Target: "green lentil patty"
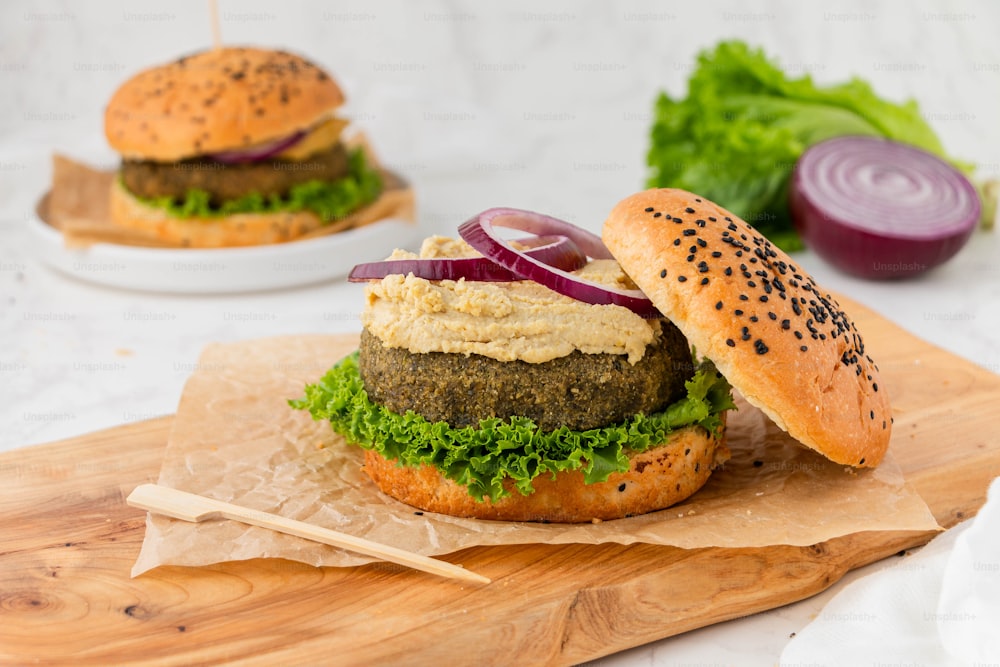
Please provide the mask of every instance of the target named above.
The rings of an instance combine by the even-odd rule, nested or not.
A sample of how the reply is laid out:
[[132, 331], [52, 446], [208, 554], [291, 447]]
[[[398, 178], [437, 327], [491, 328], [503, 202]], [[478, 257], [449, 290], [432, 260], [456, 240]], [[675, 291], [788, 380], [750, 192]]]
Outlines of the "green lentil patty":
[[565, 426], [573, 430], [586, 430], [621, 422], [639, 413], [654, 414], [685, 395], [684, 382], [695, 374], [689, 343], [673, 324], [663, 319], [661, 339], [648, 347], [641, 360], [632, 366], [624, 355], [574, 353], [547, 362], [499, 361], [485, 356], [434, 352], [415, 354], [403, 349], [385, 347], [378, 338], [364, 329], [359, 350], [359, 370], [368, 398], [401, 415], [409, 409], [432, 422], [445, 421], [452, 427], [476, 425], [484, 418], [530, 417], [543, 432]]
[[190, 190], [202, 190], [210, 194], [210, 204], [217, 206], [226, 201], [240, 198], [253, 192], [266, 197], [273, 195], [284, 196], [294, 186], [314, 180], [334, 181], [347, 175], [349, 169], [348, 156], [344, 146], [339, 142], [331, 148], [301, 161], [275, 159], [239, 164], [226, 164], [204, 157], [195, 158], [171, 163], [127, 160], [122, 163], [121, 175], [126, 188], [136, 196], [147, 199], [170, 197], [181, 201]]

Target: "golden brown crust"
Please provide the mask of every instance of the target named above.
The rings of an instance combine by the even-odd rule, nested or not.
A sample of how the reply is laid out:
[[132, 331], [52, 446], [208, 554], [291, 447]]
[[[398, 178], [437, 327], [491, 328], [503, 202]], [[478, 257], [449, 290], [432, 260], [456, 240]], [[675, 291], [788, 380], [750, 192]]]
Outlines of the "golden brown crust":
[[312, 126], [344, 102], [342, 91], [327, 73], [306, 59], [286, 52], [263, 49], [230, 47], [206, 51], [140, 72], [122, 85], [111, 98], [105, 113], [105, 133], [109, 144], [126, 158], [169, 162], [207, 153], [243, 148], [283, 137]]
[[384, 493], [422, 510], [462, 517], [515, 521], [584, 522], [621, 518], [666, 508], [687, 498], [703, 486], [714, 468], [728, 460], [729, 452], [723, 440], [716, 438], [700, 427], [692, 426], [674, 432], [667, 443], [643, 452], [630, 454], [630, 469], [624, 473], [613, 473], [605, 483], [585, 484], [583, 472], [571, 471], [539, 476], [533, 481], [534, 493], [524, 496], [508, 484], [511, 493], [496, 502], [485, 499], [480, 503], [471, 497], [466, 487], [446, 478], [435, 468], [428, 466], [401, 466], [370, 450], [366, 451], [364, 469]]
[[602, 239], [630, 277], [689, 340], [700, 354], [711, 359], [734, 387], [796, 439], [837, 462], [855, 466], [873, 467], [883, 459], [891, 434], [891, 408], [877, 368], [852, 321], [797, 263], [734, 214], [687, 191], [655, 188], [626, 198], [613, 209], [604, 226]]

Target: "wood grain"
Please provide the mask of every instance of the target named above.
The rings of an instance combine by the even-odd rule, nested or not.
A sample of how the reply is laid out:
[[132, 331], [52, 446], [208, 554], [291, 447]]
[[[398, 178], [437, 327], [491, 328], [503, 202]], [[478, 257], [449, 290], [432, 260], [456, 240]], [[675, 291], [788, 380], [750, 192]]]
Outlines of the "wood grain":
[[[355, 568], [316, 568], [288, 561], [256, 560], [199, 568], [162, 567], [133, 580], [128, 577], [143, 538], [145, 513], [124, 504], [134, 486], [156, 479], [171, 420], [167, 417], [0, 455], [0, 663], [53, 665], [160, 664], [452, 664], [458, 655], [464, 664], [574, 664], [692, 629], [800, 600], [826, 588], [850, 570], [928, 541], [928, 533], [857, 533], [809, 547], [686, 550], [648, 545], [590, 545], [490, 547], [468, 549], [443, 558], [494, 579], [484, 587], [430, 577], [392, 564], [373, 564]], [[983, 503], [989, 481], [1000, 474], [1000, 443], [994, 434], [993, 414], [1000, 403], [1000, 378], [925, 343], [855, 305], [845, 304], [854, 314], [893, 397], [896, 419], [892, 447], [896, 459], [944, 527], [972, 516]]]

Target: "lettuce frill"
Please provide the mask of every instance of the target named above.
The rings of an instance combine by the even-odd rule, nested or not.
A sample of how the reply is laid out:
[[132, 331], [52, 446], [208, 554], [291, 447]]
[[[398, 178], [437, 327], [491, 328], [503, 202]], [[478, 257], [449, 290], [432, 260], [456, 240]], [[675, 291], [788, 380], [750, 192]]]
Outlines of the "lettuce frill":
[[627, 450], [642, 452], [665, 441], [671, 431], [694, 425], [716, 433], [722, 426], [721, 413], [734, 407], [730, 385], [708, 360], [701, 363], [695, 375], [685, 383], [687, 395], [657, 414], [637, 415], [615, 425], [583, 431], [564, 428], [542, 432], [531, 419], [516, 417], [506, 420], [495, 418], [481, 420], [479, 427], [452, 428], [445, 422], [432, 423], [412, 411], [397, 414], [371, 401], [362, 385], [356, 352], [337, 363], [318, 383], [306, 385], [304, 398], [290, 401], [292, 408], [308, 410], [315, 420], [328, 420], [334, 430], [351, 443], [407, 465], [431, 464], [456, 483], [466, 486], [473, 498], [496, 500], [510, 493], [504, 486], [504, 479], [512, 480], [517, 491], [528, 496], [533, 490], [532, 482], [537, 476], [569, 470], [582, 470], [587, 483], [605, 482], [612, 473], [628, 470]]
[[265, 213], [313, 211], [324, 223], [343, 218], [378, 198], [384, 186], [379, 171], [367, 163], [364, 153], [361, 149], [354, 149], [348, 156], [348, 174], [335, 181], [312, 180], [293, 186], [286, 196], [271, 195], [266, 197], [255, 192], [213, 206], [209, 192], [199, 189], [190, 189], [181, 200], [168, 197], [140, 198], [144, 204], [164, 210], [171, 216], [179, 218], [214, 218], [246, 213]]

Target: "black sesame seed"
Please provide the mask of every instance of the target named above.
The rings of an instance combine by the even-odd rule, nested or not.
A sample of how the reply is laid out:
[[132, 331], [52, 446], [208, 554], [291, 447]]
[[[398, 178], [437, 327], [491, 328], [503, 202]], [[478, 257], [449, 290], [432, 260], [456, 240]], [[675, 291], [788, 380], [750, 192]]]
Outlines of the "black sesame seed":
[[726, 342], [727, 346], [731, 347], [735, 347], [735, 342], [731, 339], [727, 339]]
[[722, 301], [718, 301], [715, 305], [716, 310], [721, 310], [723, 307], [723, 303]]
[[730, 276], [732, 275], [732, 271], [731, 267], [727, 267], [724, 271], [724, 272], [726, 276]]
[[677, 277], [678, 282], [686, 282], [687, 278], [685, 278], [687, 277], [682, 275]]
[[645, 212], [653, 212], [654, 210], [654, 208], [652, 207], [647, 207], [645, 210]]
[[686, 261], [691, 262], [694, 260], [695, 256], [694, 254], [690, 254], [686, 257]]
[[878, 391], [878, 387], [877, 383], [874, 383], [872, 386], [874, 391], [876, 392]]
[[758, 355], [762, 355], [767, 353], [770, 349], [764, 343], [761, 339], [757, 339], [754, 343], [755, 349]]
[[684, 221], [681, 218], [677, 217], [673, 217], [672, 219], [674, 223], [680, 224]]
[[874, 412], [872, 409], [870, 412], [870, 419], [873, 420], [874, 420], [875, 416]]
[[782, 329], [787, 330], [790, 328], [790, 320], [786, 319], [785, 319], [781, 321], [781, 325]]
[[705, 277], [701, 280], [700, 284], [702, 285], [706, 285], [709, 284], [709, 278]]
[[734, 309], [734, 314], [738, 316], [742, 316], [744, 313], [744, 311], [740, 309], [736, 309], [735, 311]]
[[803, 345], [799, 347], [802, 352], [806, 352], [808, 349], [808, 347], [806, 345]]
[[753, 322], [755, 323], [759, 321], [758, 317], [755, 315], [754, 315], [749, 318], [751, 322]]
[[682, 241], [678, 238], [673, 241], [674, 246], [679, 246], [681, 242]]
[[796, 338], [801, 340], [803, 338], [803, 334], [799, 331], [795, 331], [794, 334]]
[[718, 251], [713, 251], [710, 255], [714, 258], [718, 258], [722, 256], [722, 253]]
[[665, 269], [661, 270], [660, 275], [661, 278], [665, 278], [667, 275], [667, 271], [668, 270]]
[[682, 232], [684, 236], [693, 236], [697, 234], [697, 231], [694, 229], [686, 229]]
[[756, 287], [756, 283], [754, 281], [750, 280], [747, 283], [748, 287], [754, 288]]
[[618, 491], [620, 492], [624, 492], [626, 488], [626, 484], [625, 483], [621, 483], [618, 487]]
[[697, 245], [703, 248], [707, 246], [707, 244], [705, 240], [699, 238], [698, 240], [697, 238]]
[[661, 217], [662, 213], [661, 212], [657, 212], [652, 216], [655, 218]]
[[741, 294], [738, 298], [742, 301], [748, 301], [749, 299], [749, 297]]
[[693, 208], [689, 207], [687, 207], [686, 209], [685, 207], [685, 212], [691, 214], [691, 213], [695, 213], [695, 211]]
[[767, 295], [762, 295], [759, 297], [759, 301], [763, 302], [767, 302], [768, 300], [768, 299]]
[[754, 461], [753, 462], [753, 466], [758, 468], [763, 466], [764, 462], [760, 460], [756, 460]]
[[777, 320], [777, 316], [775, 313], [771, 312], [769, 312], [768, 315], [769, 319], [775, 321]]

